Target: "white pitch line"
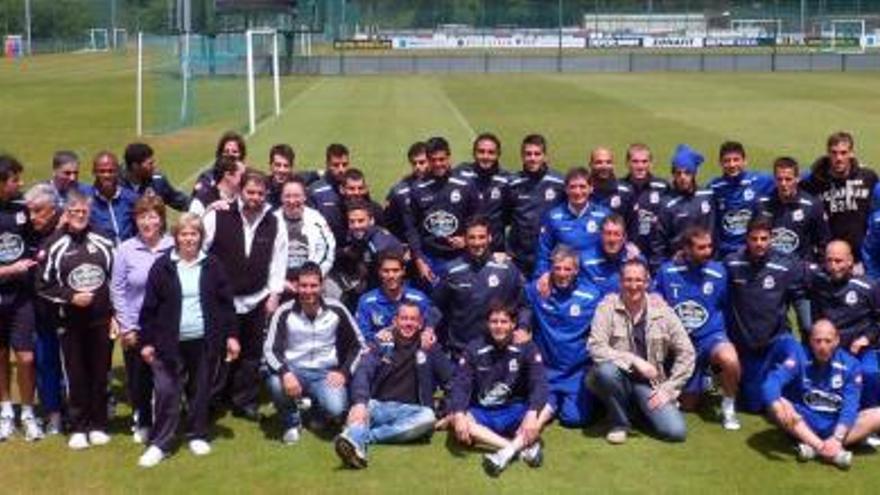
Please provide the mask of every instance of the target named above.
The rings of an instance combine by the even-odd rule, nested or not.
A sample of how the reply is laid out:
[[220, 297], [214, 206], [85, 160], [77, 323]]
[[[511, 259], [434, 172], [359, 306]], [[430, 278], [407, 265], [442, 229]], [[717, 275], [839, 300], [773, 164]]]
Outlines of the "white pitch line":
[[446, 102], [447, 107], [449, 108], [453, 115], [461, 126], [468, 132], [471, 139], [475, 138], [477, 133], [466, 118], [462, 113], [458, 107], [444, 91], [443, 95]]

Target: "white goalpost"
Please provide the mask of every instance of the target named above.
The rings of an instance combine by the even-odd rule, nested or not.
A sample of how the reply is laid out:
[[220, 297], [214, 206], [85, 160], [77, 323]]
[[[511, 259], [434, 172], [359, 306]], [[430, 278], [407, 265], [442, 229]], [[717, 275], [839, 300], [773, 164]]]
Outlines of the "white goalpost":
[[257, 125], [255, 70], [254, 57], [254, 36], [271, 36], [273, 89], [274, 105], [274, 116], [281, 115], [280, 78], [278, 44], [278, 31], [270, 29], [253, 29], [246, 32], [247, 70], [247, 86], [249, 129], [249, 135], [255, 134]]
[[829, 19], [830, 28], [827, 33], [830, 38], [829, 50], [839, 53], [864, 53], [866, 41], [866, 21], [863, 19]]
[[731, 20], [731, 29], [738, 34], [743, 36], [756, 37], [764, 36], [765, 37], [778, 37], [782, 32], [782, 20], [778, 18], [766, 18], [764, 19], [735, 19]]

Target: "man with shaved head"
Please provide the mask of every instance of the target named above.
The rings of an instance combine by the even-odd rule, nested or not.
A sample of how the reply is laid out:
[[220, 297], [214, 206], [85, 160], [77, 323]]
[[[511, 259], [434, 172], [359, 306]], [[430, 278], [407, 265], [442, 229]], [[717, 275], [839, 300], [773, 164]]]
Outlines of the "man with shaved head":
[[614, 154], [608, 147], [597, 147], [590, 152], [589, 167], [591, 174], [591, 181], [593, 189], [592, 197], [597, 203], [625, 217], [628, 225], [630, 221], [629, 217], [633, 212], [633, 191], [629, 184], [616, 178], [614, 168]]
[[828, 318], [839, 330], [841, 346], [853, 355], [860, 361], [865, 384], [862, 395], [862, 407], [874, 407], [880, 405], [880, 368], [878, 362], [877, 342], [880, 335], [878, 324], [880, 317], [880, 288], [870, 279], [853, 275], [854, 258], [852, 250], [847, 242], [842, 240], [834, 240], [827, 244], [823, 268], [812, 271], [808, 285], [808, 295], [811, 302], [813, 319]]
[[852, 461], [852, 453], [846, 448], [856, 445], [880, 429], [880, 408], [874, 407], [859, 411], [859, 401], [862, 390], [862, 372], [858, 360], [854, 358], [840, 345], [841, 337], [836, 327], [830, 320], [820, 319], [813, 325], [807, 345], [799, 346], [792, 357], [778, 364], [768, 375], [762, 386], [762, 390], [768, 413], [798, 444], [796, 449], [798, 460], [804, 462], [817, 457], [842, 469], [848, 469]]

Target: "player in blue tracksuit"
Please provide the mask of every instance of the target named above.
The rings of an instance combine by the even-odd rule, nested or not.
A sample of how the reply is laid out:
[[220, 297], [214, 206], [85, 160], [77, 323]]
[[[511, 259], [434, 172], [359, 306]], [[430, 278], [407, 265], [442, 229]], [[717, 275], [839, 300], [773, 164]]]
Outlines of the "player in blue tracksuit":
[[337, 242], [337, 252], [344, 246], [344, 239], [346, 239], [347, 227], [344, 205], [344, 199], [341, 192], [344, 176], [349, 167], [350, 155], [348, 148], [341, 144], [335, 143], [327, 147], [325, 153], [325, 172], [322, 178], [308, 186], [308, 204], [320, 212], [330, 227]]
[[822, 204], [818, 199], [798, 188], [799, 166], [793, 158], [781, 157], [774, 162], [774, 176], [776, 187], [771, 195], [760, 198], [756, 208], [755, 216], [763, 216], [771, 221], [773, 225], [772, 245], [778, 251], [809, 262], [818, 261], [823, 258], [825, 246], [830, 239], [830, 232]]
[[403, 254], [405, 250], [400, 241], [384, 228], [375, 224], [371, 204], [363, 200], [356, 200], [347, 204], [347, 235], [342, 248], [337, 250], [335, 264], [331, 272], [331, 276], [343, 291], [343, 302], [354, 305], [356, 301], [350, 301], [352, 296], [356, 296], [379, 285], [379, 279], [376, 271], [378, 254], [383, 251], [395, 251]]
[[686, 145], [679, 145], [676, 149], [671, 161], [673, 178], [672, 189], [668, 194], [661, 208], [659, 220], [651, 236], [651, 242], [649, 264], [654, 273], [664, 261], [673, 257], [680, 248], [680, 236], [688, 226], [697, 225], [704, 227], [715, 235], [715, 207], [712, 191], [708, 189], [699, 189], [696, 180], [698, 169], [704, 160], [703, 156]]
[[547, 382], [541, 353], [533, 342], [514, 343], [514, 330], [517, 317], [515, 311], [502, 305], [493, 305], [488, 314], [488, 331], [468, 345], [459, 359], [453, 378], [450, 396], [450, 408], [454, 433], [457, 440], [466, 445], [479, 443], [498, 450], [484, 456], [483, 464], [489, 475], [498, 475], [519, 454], [521, 459], [530, 466], [537, 467], [542, 461], [540, 433], [545, 423], [540, 418], [545, 412], [548, 395]]
[[649, 147], [643, 144], [637, 143], [629, 146], [627, 150], [627, 161], [629, 169], [629, 173], [624, 179], [631, 189], [633, 194], [633, 206], [634, 214], [629, 218], [630, 222], [628, 226], [628, 239], [636, 245], [647, 260], [652, 259], [651, 248], [651, 236], [659, 220], [660, 212], [665, 201], [665, 197], [670, 189], [669, 183], [662, 179], [653, 176], [651, 172], [652, 164], [652, 153]]
[[722, 395], [722, 426], [728, 430], [738, 430], [741, 426], [735, 414], [735, 403], [741, 372], [738, 356], [726, 333], [726, 312], [729, 304], [727, 271], [721, 262], [713, 261], [713, 242], [711, 234], [703, 228], [696, 226], [684, 231], [683, 257], [664, 263], [658, 271], [655, 282], [657, 290], [672, 308], [688, 332], [697, 354], [695, 371], [683, 390], [681, 401], [685, 410], [695, 410], [704, 391], [703, 383], [710, 366], [716, 367], [720, 370]]
[[385, 226], [394, 236], [401, 240], [406, 239], [406, 233], [404, 221], [404, 212], [410, 208], [410, 193], [414, 185], [427, 176], [429, 168], [427, 153], [427, 145], [423, 142], [416, 142], [410, 146], [406, 155], [411, 168], [411, 172], [391, 187], [386, 197], [384, 214]]
[[508, 217], [507, 222], [510, 228], [507, 237], [507, 251], [523, 274], [530, 277], [534, 271], [538, 240], [543, 217], [549, 209], [563, 201], [565, 196], [564, 179], [555, 171], [550, 168], [546, 160], [546, 141], [542, 135], [532, 134], [524, 138], [521, 148], [522, 170], [511, 177], [504, 202], [504, 211]]
[[625, 262], [635, 257], [641, 257], [637, 248], [627, 242], [625, 218], [614, 213], [604, 219], [601, 226], [601, 251], [596, 254], [583, 253], [580, 257], [579, 283], [594, 286], [602, 297], [610, 293], [619, 291], [620, 285], [620, 270]]
[[548, 403], [552, 414], [565, 426], [578, 426], [586, 424], [590, 419], [596, 401], [584, 384], [584, 378], [591, 361], [586, 342], [594, 312], [601, 299], [601, 294], [590, 285], [577, 285], [578, 269], [578, 255], [566, 246], [560, 246], [553, 253], [550, 277], [550, 294], [546, 297], [539, 291], [537, 279], [526, 286], [526, 298], [532, 314], [531, 328], [534, 341], [542, 351], [550, 389]]
[[852, 251], [846, 241], [836, 240], [829, 243], [826, 249], [824, 268], [811, 270], [808, 286], [808, 295], [811, 302], [812, 316], [814, 320], [821, 318], [830, 320], [838, 330], [842, 348], [848, 351], [860, 361], [864, 378], [864, 387], [862, 395], [862, 407], [871, 407], [880, 405], [880, 370], [877, 347], [880, 336], [880, 289], [875, 282], [864, 277], [855, 276], [853, 272], [854, 262]]
[[510, 172], [502, 168], [499, 162], [501, 151], [501, 143], [497, 136], [491, 133], [482, 133], [473, 142], [473, 162], [460, 164], [453, 171], [454, 176], [468, 180], [474, 185], [478, 193], [478, 202], [477, 213], [488, 218], [491, 226], [492, 244], [491, 248], [493, 252], [503, 252], [505, 247], [505, 229], [507, 216], [504, 211], [504, 200], [511, 176]]
[[450, 167], [451, 150], [448, 143], [443, 137], [435, 137], [426, 141], [431, 170], [430, 176], [416, 184], [410, 192], [410, 206], [405, 213], [406, 238], [420, 276], [423, 281], [436, 285], [448, 269], [448, 264], [464, 252], [464, 228], [466, 223], [477, 211], [479, 204], [478, 192], [470, 181], [451, 176]]
[[862, 260], [866, 275], [876, 280], [880, 280], [880, 210], [872, 213], [869, 219], [867, 231], [863, 241], [861, 252], [862, 256]]
[[163, 174], [157, 171], [157, 161], [154, 154], [154, 150], [148, 145], [144, 143], [131, 143], [126, 148], [124, 154], [126, 173], [122, 181], [123, 187], [134, 192], [139, 196], [147, 194], [153, 194], [160, 197], [169, 207], [181, 212], [188, 211], [190, 203], [190, 197], [185, 193], [176, 189]]
[[859, 444], [880, 428], [880, 408], [859, 409], [863, 378], [859, 362], [839, 346], [841, 338], [832, 322], [823, 319], [816, 322], [810, 333], [808, 345], [800, 346], [792, 344], [791, 356], [777, 364], [768, 374], [762, 385], [762, 394], [770, 415], [798, 444], [797, 452], [799, 461], [806, 461], [817, 456], [844, 469], [850, 466], [853, 457], [846, 448]]
[[589, 162], [591, 177], [592, 192], [591, 197], [593, 201], [613, 212], [622, 216], [627, 220], [627, 224], [630, 224], [635, 213], [633, 206], [634, 194], [629, 184], [622, 180], [616, 179], [614, 171], [614, 158], [613, 153], [609, 148], [599, 147], [591, 151]]
[[[523, 276], [511, 261], [497, 257], [490, 250], [492, 242], [489, 219], [480, 214], [468, 221], [465, 233], [466, 251], [464, 255], [450, 263], [448, 273], [432, 291], [432, 299], [443, 315], [441, 340], [453, 355], [458, 356], [469, 342], [485, 333], [487, 321], [486, 316], [491, 304], [499, 302], [518, 311], [523, 306], [522, 289], [524, 282]], [[518, 321], [518, 329], [524, 329], [528, 321]]]
[[440, 319], [440, 313], [430, 298], [419, 290], [409, 286], [405, 280], [406, 263], [402, 253], [394, 251], [381, 251], [378, 256], [376, 264], [380, 283], [379, 287], [363, 294], [358, 301], [355, 316], [356, 320], [367, 344], [375, 343], [377, 336], [381, 330], [391, 326], [400, 304], [406, 301], [418, 306], [424, 319], [426, 331], [433, 333]]
[[740, 384], [740, 408], [750, 412], [760, 412], [765, 406], [761, 394], [761, 383], [773, 365], [790, 357], [790, 343], [796, 343], [791, 333], [788, 317], [789, 308], [805, 297], [803, 293], [807, 270], [803, 263], [772, 250], [771, 241], [772, 224], [766, 219], [756, 217], [751, 220], [747, 228], [746, 247], [729, 255], [724, 260], [729, 282], [729, 310], [727, 314], [727, 329], [729, 337], [735, 345], [742, 369]]
[[729, 141], [720, 145], [719, 156], [723, 175], [712, 180], [709, 185], [714, 197], [718, 243], [718, 255], [722, 258], [744, 246], [747, 226], [759, 199], [771, 194], [775, 186], [772, 176], [766, 173], [745, 170], [747, 162], [745, 149], [740, 142]]
[[585, 254], [589, 255], [598, 253], [600, 248], [601, 224], [610, 211], [606, 208], [590, 200], [592, 189], [590, 182], [590, 173], [587, 169], [581, 167], [570, 170], [566, 175], [565, 180], [566, 201], [550, 209], [542, 219], [537, 252], [535, 270], [532, 277], [537, 278], [550, 271], [551, 262], [550, 255], [558, 245], [565, 245], [576, 251], [578, 255]]

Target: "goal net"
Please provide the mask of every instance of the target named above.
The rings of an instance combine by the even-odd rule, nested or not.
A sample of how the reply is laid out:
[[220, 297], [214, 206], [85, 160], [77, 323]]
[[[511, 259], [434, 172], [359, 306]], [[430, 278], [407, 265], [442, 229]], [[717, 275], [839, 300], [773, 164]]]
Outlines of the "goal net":
[[864, 53], [866, 42], [866, 21], [863, 19], [829, 19], [823, 23], [822, 30], [822, 50], [838, 53]]

